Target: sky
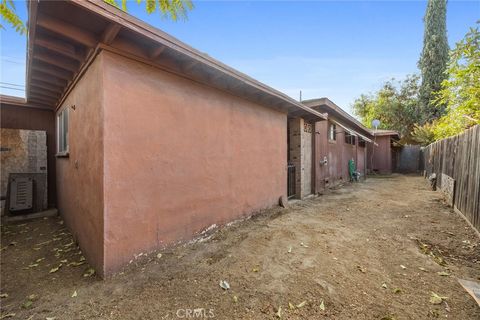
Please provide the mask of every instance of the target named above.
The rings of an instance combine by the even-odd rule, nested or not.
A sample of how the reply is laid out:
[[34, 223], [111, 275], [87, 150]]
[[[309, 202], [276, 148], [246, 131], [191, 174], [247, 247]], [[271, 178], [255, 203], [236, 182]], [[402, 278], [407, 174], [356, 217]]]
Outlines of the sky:
[[[423, 45], [423, 18], [426, 6], [426, 1], [193, 1], [195, 8], [189, 12], [187, 20], [174, 22], [163, 18], [157, 13], [149, 15], [134, 0], [128, 3], [129, 13], [166, 32], [195, 48], [248, 75], [298, 100], [301, 89], [303, 99], [327, 97], [350, 113], [351, 105], [360, 94], [373, 92], [380, 88], [383, 82], [392, 78], [403, 79], [407, 74], [418, 73], [417, 62]], [[24, 96], [26, 37], [16, 33], [7, 25], [5, 30], [0, 30], [0, 93], [18, 96]], [[447, 8], [447, 29], [450, 48], [454, 46], [480, 18], [480, 1], [459, 1], [449, 0]], [[26, 6], [24, 1], [15, 1], [17, 10], [21, 18], [26, 19]]]

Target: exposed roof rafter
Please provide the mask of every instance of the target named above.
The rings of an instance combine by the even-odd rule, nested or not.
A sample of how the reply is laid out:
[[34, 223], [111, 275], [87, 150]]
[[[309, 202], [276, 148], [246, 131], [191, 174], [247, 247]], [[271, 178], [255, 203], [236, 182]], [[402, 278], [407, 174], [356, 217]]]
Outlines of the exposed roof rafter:
[[37, 83], [41, 83], [50, 85], [54, 87], [63, 88], [67, 83], [67, 81], [48, 74], [46, 74], [38, 70], [33, 74], [32, 73], [31, 79], [35, 81]]
[[62, 90], [57, 87], [37, 81], [33, 82], [31, 84], [32, 89], [35, 88], [48, 91], [57, 95], [61, 94]]
[[120, 25], [116, 23], [110, 23], [106, 28], [103, 33], [101, 37], [101, 42], [102, 42], [108, 45], [112, 43], [115, 38], [118, 34], [121, 29], [121, 25]]
[[46, 29], [84, 45], [88, 47], [94, 47], [98, 42], [94, 34], [72, 25], [65, 22], [59, 19], [55, 18], [43, 13], [39, 12], [37, 16], [37, 22], [38, 26]]
[[151, 51], [149, 55], [150, 58], [152, 59], [156, 59], [165, 51], [166, 47], [167, 46], [162, 45], [160, 46], [158, 46]]
[[76, 50], [74, 46], [66, 42], [56, 39], [49, 37], [38, 35], [34, 41], [35, 44], [43, 48], [50, 50], [67, 57], [74, 59], [78, 61], [83, 61], [85, 58], [85, 56], [76, 52]]
[[35, 64], [32, 67], [33, 70], [39, 71], [46, 74], [65, 80], [70, 80], [72, 76], [71, 73], [64, 70], [59, 70]]
[[58, 57], [54, 57], [48, 54], [41, 52], [35, 52], [34, 55], [34, 59], [37, 59], [46, 63], [56, 66], [65, 70], [74, 72], [78, 70], [78, 63], [75, 63], [68, 60], [64, 58]]

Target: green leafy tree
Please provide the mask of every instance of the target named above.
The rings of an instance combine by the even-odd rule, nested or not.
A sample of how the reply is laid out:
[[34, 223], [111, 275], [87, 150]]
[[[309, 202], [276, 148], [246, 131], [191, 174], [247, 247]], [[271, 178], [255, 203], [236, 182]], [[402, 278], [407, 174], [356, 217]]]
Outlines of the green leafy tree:
[[[151, 14], [157, 11], [164, 17], [168, 18], [175, 21], [181, 18], [186, 19], [188, 10], [193, 9], [193, 5], [191, 0], [136, 0], [137, 4], [145, 3], [145, 9], [148, 14]], [[127, 0], [104, 0], [104, 2], [108, 3], [114, 6], [123, 10], [123, 11], [127, 11]]]
[[[139, 4], [144, 3], [146, 12], [150, 14], [158, 12], [164, 17], [175, 21], [179, 19], [187, 19], [187, 12], [193, 8], [193, 4], [191, 0], [135, 0]], [[0, 0], [0, 16], [2, 20], [14, 28], [18, 32], [21, 34], [25, 34], [27, 30], [23, 21], [18, 16], [16, 13], [16, 9], [13, 0]], [[124, 11], [127, 11], [127, 0], [103, 0], [103, 1]], [[0, 28], [4, 29], [3, 24], [0, 24]]]
[[427, 145], [435, 141], [435, 137], [434, 128], [435, 127], [434, 123], [424, 123], [426, 124], [422, 125], [415, 124], [411, 136], [412, 134], [412, 140], [418, 144], [423, 145]]
[[[25, 25], [15, 12], [16, 8], [13, 0], [1, 0], [0, 5], [0, 14], [1, 20], [12, 26], [18, 33], [22, 34], [26, 34], [26, 29]], [[3, 23], [0, 23], [0, 28], [5, 29]]]
[[371, 127], [372, 120], [376, 119], [380, 120], [380, 129], [390, 129], [398, 131], [402, 137], [402, 141], [411, 142], [411, 133], [415, 125], [419, 120], [420, 116], [418, 108], [419, 92], [419, 75], [409, 75], [402, 81], [397, 82], [393, 79], [384, 83], [380, 90], [375, 93], [367, 95], [361, 95], [354, 103], [352, 107], [354, 114], [360, 117], [363, 124], [368, 127]]
[[446, 78], [445, 71], [447, 65], [449, 53], [446, 25], [446, 0], [429, 0], [424, 18], [424, 23], [425, 27], [424, 32], [423, 48], [418, 65], [421, 72], [421, 76], [422, 80], [420, 90], [420, 106], [422, 110], [422, 122], [428, 122], [438, 118], [444, 114], [445, 108], [445, 104], [439, 104], [435, 102], [434, 92], [440, 90], [442, 81]]
[[457, 43], [455, 49], [451, 51], [450, 59], [447, 70], [448, 74], [448, 78], [442, 82], [442, 86], [436, 97], [436, 103], [447, 106], [447, 114], [435, 122], [435, 139], [441, 139], [455, 135], [476, 124], [480, 124], [480, 34], [479, 29], [480, 21], [477, 21], [477, 27], [471, 29], [461, 41]]

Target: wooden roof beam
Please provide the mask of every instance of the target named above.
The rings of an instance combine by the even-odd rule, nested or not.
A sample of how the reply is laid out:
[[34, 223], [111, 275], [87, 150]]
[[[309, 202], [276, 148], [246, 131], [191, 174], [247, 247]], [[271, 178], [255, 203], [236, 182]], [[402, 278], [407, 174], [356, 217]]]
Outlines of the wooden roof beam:
[[228, 87], [232, 90], [236, 90], [246, 85], [245, 84], [245, 83], [241, 81], [238, 81], [237, 83], [230, 86]]
[[41, 72], [37, 70], [33, 75], [32, 73], [31, 79], [37, 81], [35, 82], [39, 82], [50, 85], [55, 87], [64, 88], [67, 83], [67, 81], [61, 79]]
[[104, 44], [110, 45], [116, 37], [121, 29], [121, 25], [116, 23], [110, 23], [105, 29], [101, 37], [101, 42], [106, 43]]
[[46, 91], [42, 89], [36, 88], [31, 88], [31, 89], [30, 93], [36, 95], [40, 97], [43, 97], [47, 99], [56, 99], [58, 96], [58, 94], [51, 93]]
[[43, 13], [38, 12], [37, 19], [37, 25], [43, 28], [55, 33], [63, 36], [69, 39], [88, 47], [95, 47], [98, 41], [94, 34], [77, 27], [62, 20], [55, 18]]
[[36, 59], [44, 62], [58, 67], [62, 69], [74, 72], [78, 70], [79, 66], [78, 62], [73, 62], [57, 57], [53, 57], [50, 55], [46, 54], [42, 52], [35, 52], [33, 56], [35, 60]]
[[72, 76], [71, 72], [69, 72], [62, 70], [55, 70], [55, 69], [37, 65], [33, 64], [32, 65], [32, 69], [61, 79], [69, 81], [67, 80], [69, 80], [73, 77]]
[[222, 78], [224, 75], [223, 73], [219, 73], [215, 75], [213, 75], [210, 77], [210, 81], [214, 83], [218, 80]]
[[36, 94], [32, 92], [30, 96], [29, 102], [30, 101], [37, 101], [41, 103], [43, 103], [49, 105], [55, 105], [57, 98], [46, 98], [39, 96]]
[[32, 81], [31, 83], [31, 87], [34, 87], [38, 89], [45, 90], [57, 95], [61, 93], [63, 91], [58, 87], [56, 87], [49, 84], [43, 83], [39, 81]]
[[183, 71], [188, 73], [188, 72], [192, 71], [195, 66], [199, 65], [199, 62], [197, 61], [193, 61], [191, 62], [186, 64], [186, 65], [183, 69]]
[[45, 36], [37, 35], [34, 41], [35, 44], [41, 47], [76, 60], [82, 62], [85, 58], [85, 56], [76, 52], [75, 46], [67, 42]]
[[152, 59], [156, 59], [165, 51], [166, 47], [167, 46], [162, 45], [160, 46], [158, 46], [151, 51], [149, 55], [150, 58]]
[[144, 59], [148, 59], [148, 53], [142, 48], [126, 37], [119, 36], [113, 41], [111, 46], [115, 48], [128, 53], [139, 57]]

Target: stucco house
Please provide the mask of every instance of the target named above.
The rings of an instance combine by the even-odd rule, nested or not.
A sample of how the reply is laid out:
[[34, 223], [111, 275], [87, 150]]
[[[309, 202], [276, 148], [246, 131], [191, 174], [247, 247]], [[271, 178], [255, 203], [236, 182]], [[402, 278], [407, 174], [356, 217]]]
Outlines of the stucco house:
[[324, 189], [346, 182], [350, 181], [351, 177], [349, 171], [349, 161], [353, 160], [356, 168], [356, 172], [360, 173], [360, 179], [365, 179], [366, 175], [366, 170], [367, 152], [366, 147], [367, 143], [373, 143], [373, 136], [371, 131], [333, 102], [327, 98], [314, 99], [302, 101], [303, 104], [323, 114], [328, 120], [316, 122], [314, 130], [314, 157], [315, 161], [314, 166], [315, 192], [320, 192]]
[[276, 205], [281, 198], [302, 198], [350, 180], [349, 161], [354, 161], [361, 178], [365, 178], [368, 160], [366, 144], [377, 145], [372, 132], [326, 97], [300, 102], [198, 51], [167, 34], [101, 1], [79, 0], [53, 2], [29, 1], [26, 89], [26, 99], [0, 96], [1, 128], [45, 131], [47, 141], [48, 179], [48, 204], [56, 207], [90, 263], [102, 277], [119, 270], [135, 256], [194, 238], [208, 227], [224, 224]]
[[368, 172], [370, 173], [389, 174], [395, 171], [397, 166], [395, 162], [396, 158], [394, 144], [399, 141], [400, 137], [398, 131], [391, 130], [377, 129], [371, 133], [373, 133], [375, 143], [368, 144], [367, 148], [368, 158], [367, 164]]
[[[26, 102], [13, 104], [12, 99], [2, 99], [2, 115], [8, 113], [19, 119], [18, 126], [38, 121], [38, 112], [46, 113], [52, 122], [42, 125], [51, 133], [51, 126], [55, 127], [55, 146], [49, 148], [49, 155], [55, 164], [49, 175], [55, 179], [56, 189], [56, 206], [91, 264], [100, 275], [107, 275], [116, 271], [140, 252], [148, 252], [177, 242], [191, 239], [210, 226], [223, 224], [277, 204], [280, 197], [287, 197], [287, 124], [289, 117], [313, 123], [324, 120], [325, 116], [293, 99], [233, 69], [131, 16], [101, 1], [73, 1], [64, 2], [29, 1]], [[8, 121], [1, 126], [13, 126]]]

